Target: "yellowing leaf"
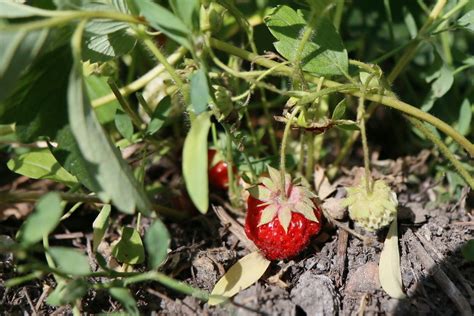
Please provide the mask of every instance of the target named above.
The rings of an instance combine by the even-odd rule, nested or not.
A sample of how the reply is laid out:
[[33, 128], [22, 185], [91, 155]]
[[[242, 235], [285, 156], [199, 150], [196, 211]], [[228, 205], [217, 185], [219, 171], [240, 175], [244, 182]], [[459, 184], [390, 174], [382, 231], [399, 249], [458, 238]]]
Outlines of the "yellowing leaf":
[[252, 252], [239, 260], [238, 262], [231, 267], [217, 283], [211, 293], [211, 296], [208, 302], [209, 305], [216, 305], [225, 301], [225, 298], [231, 297], [250, 286], [259, 280], [259, 279], [266, 271], [270, 263], [270, 261], [265, 258], [258, 252]]
[[379, 267], [379, 279], [383, 289], [393, 298], [402, 299], [406, 297], [403, 292], [400, 265], [400, 258], [398, 246], [398, 235], [397, 222], [396, 218], [392, 222], [388, 232], [380, 258]]

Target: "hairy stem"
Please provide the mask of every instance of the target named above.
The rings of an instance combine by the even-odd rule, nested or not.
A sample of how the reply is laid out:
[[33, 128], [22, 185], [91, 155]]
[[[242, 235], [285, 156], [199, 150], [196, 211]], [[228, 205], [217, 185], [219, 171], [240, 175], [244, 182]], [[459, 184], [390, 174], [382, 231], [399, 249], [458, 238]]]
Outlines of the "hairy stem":
[[[452, 138], [457, 142], [474, 158], [474, 145], [463, 136], [456, 131], [453, 127], [430, 114], [422, 111], [415, 107], [409, 104], [399, 100], [394, 97], [377, 94], [367, 94], [366, 99], [398, 110], [413, 117], [414, 117], [431, 124]], [[210, 39], [211, 45], [215, 48], [268, 68], [275, 67], [279, 63], [254, 54], [224, 42], [214, 39]], [[286, 66], [282, 66], [275, 69], [273, 75], [293, 76], [293, 68]], [[338, 87], [342, 85], [341, 83], [325, 79], [323, 86], [330, 87]], [[322, 79], [319, 77], [308, 74], [305, 74], [306, 79], [316, 84]], [[362, 96], [361, 92], [348, 90], [346, 93], [358, 97]]]
[[450, 161], [456, 170], [463, 178], [473, 191], [474, 189], [474, 179], [453, 154], [445, 144], [431, 131], [420, 121], [411, 117], [407, 117], [410, 123], [414, 125], [417, 129], [423, 133], [423, 135], [436, 145], [444, 156]]
[[281, 143], [280, 164], [281, 187], [281, 196], [284, 201], [287, 197], [286, 186], [285, 182], [286, 168], [286, 148], [289, 134], [292, 122], [295, 117], [300, 110], [300, 107], [296, 107], [292, 112], [288, 119], [287, 123], [286, 123]]

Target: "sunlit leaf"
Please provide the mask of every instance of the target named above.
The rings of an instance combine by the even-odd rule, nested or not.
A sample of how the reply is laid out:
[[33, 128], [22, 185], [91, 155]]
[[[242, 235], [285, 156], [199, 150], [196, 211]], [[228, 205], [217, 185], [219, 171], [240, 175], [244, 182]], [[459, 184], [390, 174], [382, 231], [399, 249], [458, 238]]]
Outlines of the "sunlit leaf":
[[207, 138], [211, 123], [209, 112], [203, 112], [191, 122], [191, 128], [185, 140], [183, 150], [183, 174], [187, 190], [194, 204], [201, 213], [206, 213], [209, 206], [208, 170]]
[[113, 247], [112, 251], [112, 255], [119, 261], [123, 263], [132, 264], [138, 264], [143, 262], [145, 258], [145, 254], [143, 244], [140, 236], [137, 230], [131, 227], [123, 227], [122, 234], [120, 239]]
[[[241, 259], [231, 267], [217, 283], [211, 293], [211, 296], [208, 302], [209, 305], [216, 305], [225, 301], [224, 297], [228, 298], [249, 287], [258, 281], [268, 268], [270, 261], [265, 258], [258, 252], [252, 252]], [[223, 297], [212, 297], [212, 295], [218, 295]]]
[[379, 268], [379, 279], [383, 289], [393, 298], [402, 299], [406, 297], [403, 291], [400, 266], [400, 258], [398, 246], [398, 237], [397, 220], [395, 219], [391, 224], [386, 238], [384, 243], [384, 247], [380, 255]]
[[109, 218], [111, 211], [111, 207], [108, 203], [102, 207], [102, 208], [99, 214], [94, 221], [92, 226], [93, 228], [93, 251], [96, 251], [107, 229], [109, 222]]
[[8, 168], [14, 172], [34, 179], [48, 179], [62, 183], [69, 186], [72, 186], [78, 183], [77, 178], [72, 175], [63, 168], [61, 166], [56, 160], [48, 148], [43, 148], [39, 149], [33, 149], [30, 151], [22, 154], [9, 160], [7, 163]]
[[[305, 44], [301, 57], [302, 66], [303, 70], [318, 74], [327, 76], [334, 75], [339, 75], [348, 70], [348, 56], [340, 37], [331, 21], [326, 17], [321, 17], [316, 26], [316, 33], [314, 37]], [[307, 24], [303, 16], [288, 6], [283, 5], [275, 8], [265, 19], [265, 23], [274, 37], [278, 39], [278, 42], [274, 43], [276, 50], [284, 57], [290, 61], [294, 61], [298, 46], [299, 46], [301, 33]]]

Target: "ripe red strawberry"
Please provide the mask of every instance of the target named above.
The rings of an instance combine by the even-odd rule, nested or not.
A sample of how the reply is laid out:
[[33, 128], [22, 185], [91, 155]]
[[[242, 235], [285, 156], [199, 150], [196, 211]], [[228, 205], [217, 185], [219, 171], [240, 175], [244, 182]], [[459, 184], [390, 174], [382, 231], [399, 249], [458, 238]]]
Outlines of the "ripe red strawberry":
[[286, 199], [282, 199], [280, 192], [281, 188], [281, 181], [279, 171], [269, 167], [270, 178], [262, 178], [262, 184], [251, 190], [247, 203], [247, 214], [245, 224], [245, 231], [247, 236], [263, 253], [267, 259], [274, 260], [290, 258], [301, 252], [310, 242], [310, 238], [318, 233], [321, 227], [321, 210], [314, 201], [315, 196], [307, 188], [292, 183], [288, 174], [285, 182], [286, 190]]
[[[209, 183], [213, 186], [220, 189], [227, 189], [229, 184], [228, 171], [228, 164], [215, 155], [217, 154], [216, 150], [212, 149], [208, 149], [208, 155], [209, 171], [208, 173]], [[234, 166], [234, 173], [238, 172]]]

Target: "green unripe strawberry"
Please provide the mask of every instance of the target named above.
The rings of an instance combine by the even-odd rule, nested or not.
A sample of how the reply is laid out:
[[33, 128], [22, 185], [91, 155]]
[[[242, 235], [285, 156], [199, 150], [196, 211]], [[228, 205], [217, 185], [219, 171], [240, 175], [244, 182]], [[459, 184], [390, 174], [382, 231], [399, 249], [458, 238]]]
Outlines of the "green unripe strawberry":
[[343, 203], [344, 206], [348, 206], [349, 215], [357, 224], [369, 231], [374, 231], [382, 228], [390, 224], [396, 217], [396, 210], [398, 203], [396, 195], [382, 180], [378, 180], [373, 183], [373, 187], [371, 192], [368, 192], [366, 185], [366, 181], [361, 180], [359, 185], [354, 187], [346, 188], [347, 196]]

